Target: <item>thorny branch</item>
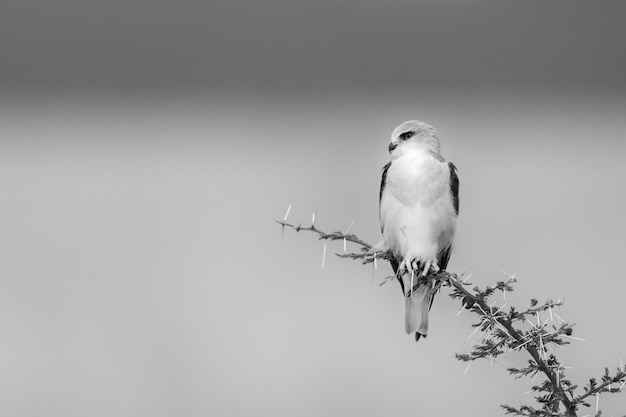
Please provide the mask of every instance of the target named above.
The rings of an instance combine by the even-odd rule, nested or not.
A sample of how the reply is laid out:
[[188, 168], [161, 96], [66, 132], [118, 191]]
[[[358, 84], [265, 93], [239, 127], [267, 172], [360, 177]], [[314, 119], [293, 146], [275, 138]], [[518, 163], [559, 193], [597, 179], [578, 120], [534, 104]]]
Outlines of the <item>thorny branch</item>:
[[[592, 396], [596, 396], [596, 409], [595, 416], [599, 417], [602, 412], [598, 410], [600, 393], [622, 393], [626, 384], [626, 367], [621, 363], [615, 374], [611, 376], [607, 367], [600, 383], [592, 377], [581, 395], [575, 395], [578, 386], [572, 384], [565, 376], [565, 368], [553, 353], [548, 353], [548, 345], [560, 347], [569, 343], [566, 339], [584, 340], [572, 336], [572, 325], [560, 318], [552, 309], [563, 304], [561, 300], [554, 301], [550, 300], [540, 303], [532, 298], [530, 307], [522, 311], [517, 311], [514, 307], [504, 308], [507, 303], [497, 307], [495, 302], [488, 304], [489, 297], [500, 291], [503, 295], [514, 290], [512, 284], [516, 282], [515, 277], [509, 276], [507, 281], [499, 281], [483, 290], [476, 286], [471, 291], [467, 289], [471, 284], [454, 274], [443, 270], [426, 278], [434, 281], [433, 292], [445, 285], [451, 288], [450, 298], [462, 300], [462, 309], [470, 310], [478, 316], [478, 322], [473, 325], [476, 329], [469, 339], [478, 331], [482, 331], [469, 354], [455, 354], [458, 360], [471, 362], [480, 358], [493, 360], [507, 351], [516, 351], [524, 349], [532, 358], [524, 368], [509, 368], [508, 372], [517, 378], [528, 376], [535, 379], [540, 372], [547, 378], [542, 384], [534, 385], [530, 390], [536, 393], [536, 400], [540, 408], [522, 405], [518, 408], [507, 405], [502, 405], [507, 414], [536, 417], [545, 416], [576, 416], [579, 406], [591, 406], [585, 400]], [[327, 234], [314, 226], [314, 217], [311, 226], [294, 225], [286, 222], [289, 209], [284, 219], [276, 222], [284, 229], [289, 228], [297, 232], [306, 231], [316, 233], [320, 240], [338, 241], [350, 242], [360, 246], [361, 252], [351, 253], [335, 254], [340, 257], [358, 260], [365, 264], [385, 260], [390, 260], [392, 255], [386, 250], [381, 251], [354, 235], [338, 231]], [[541, 313], [550, 315], [542, 322]], [[555, 316], [560, 324], [555, 325]], [[620, 387], [613, 387], [614, 383]]]
[[316, 228], [314, 224], [308, 227], [304, 227], [300, 225], [294, 225], [287, 223], [284, 221], [275, 221], [284, 227], [288, 227], [293, 229], [297, 232], [302, 231], [310, 231], [316, 233], [320, 236], [320, 239], [327, 240], [345, 240], [362, 246], [366, 250], [370, 250], [372, 247], [372, 245], [368, 244], [352, 234], [343, 234], [342, 232], [338, 231], [331, 233], [326, 233]]

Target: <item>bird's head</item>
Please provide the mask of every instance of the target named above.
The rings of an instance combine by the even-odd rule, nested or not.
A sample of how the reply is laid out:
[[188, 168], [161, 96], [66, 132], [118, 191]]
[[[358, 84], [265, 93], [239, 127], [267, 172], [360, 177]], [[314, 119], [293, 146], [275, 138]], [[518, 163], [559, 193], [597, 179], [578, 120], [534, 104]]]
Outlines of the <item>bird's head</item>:
[[431, 126], [425, 123], [415, 120], [411, 120], [403, 123], [394, 129], [391, 135], [391, 141], [389, 145], [389, 151], [394, 159], [408, 150], [415, 149], [419, 149], [431, 152], [439, 156], [440, 151], [440, 145], [436, 130]]

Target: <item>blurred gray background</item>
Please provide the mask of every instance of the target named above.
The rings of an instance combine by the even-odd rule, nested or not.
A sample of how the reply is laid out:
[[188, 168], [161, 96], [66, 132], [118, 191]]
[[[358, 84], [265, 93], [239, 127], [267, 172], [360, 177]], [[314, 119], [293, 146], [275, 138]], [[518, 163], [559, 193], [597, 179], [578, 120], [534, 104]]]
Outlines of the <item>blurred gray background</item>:
[[[325, 268], [321, 268], [323, 245], [311, 235], [282, 232], [276, 223], [292, 203], [289, 220], [308, 224], [314, 211], [318, 226], [328, 231], [348, 229], [373, 244], [379, 240], [378, 189], [390, 131], [406, 119], [419, 119], [438, 127], [445, 156], [457, 164], [461, 181], [461, 216], [450, 271], [470, 271], [473, 282], [484, 286], [515, 272], [520, 283], [506, 301], [524, 307], [530, 297], [567, 299], [558, 315], [576, 324], [574, 336], [584, 338], [557, 352], [579, 385], [626, 357], [626, 340], [623, 329], [626, 144], [626, 3], [615, 1], [490, 2], [430, 1], [168, 1], [116, 0], [92, 2], [64, 1], [3, 1], [0, 7], [0, 193], [0, 416], [326, 416], [502, 415], [500, 403], [532, 402], [529, 380], [512, 380], [505, 368], [526, 363], [523, 353], [509, 354], [503, 363], [476, 362], [469, 370], [452, 356], [471, 347], [472, 318], [442, 291], [433, 306], [430, 338], [417, 344], [403, 332], [403, 300], [396, 285], [377, 286], [391, 271], [337, 259], [331, 253], [344, 251], [341, 243], [329, 244]], [[626, 413], [626, 394], [600, 398], [604, 416]]]

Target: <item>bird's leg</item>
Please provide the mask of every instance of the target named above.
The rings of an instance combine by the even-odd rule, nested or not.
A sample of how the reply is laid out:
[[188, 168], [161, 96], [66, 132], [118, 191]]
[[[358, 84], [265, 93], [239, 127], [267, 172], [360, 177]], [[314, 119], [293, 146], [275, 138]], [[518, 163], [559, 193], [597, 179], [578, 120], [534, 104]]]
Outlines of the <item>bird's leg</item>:
[[431, 263], [430, 268], [434, 274], [438, 273], [440, 270], [440, 268], [438, 264], [438, 260], [437, 259], [433, 259]]
[[413, 262], [415, 262], [415, 260], [412, 261], [407, 258], [404, 258], [400, 264], [399, 269], [400, 271], [404, 270], [408, 273], [412, 273], [416, 268], [414, 267]]
[[399, 265], [398, 270], [398, 274], [402, 273], [404, 269], [405, 270], [409, 270], [408, 269], [406, 266], [406, 259], [407, 258], [403, 259]]
[[409, 297], [412, 295], [413, 291], [414, 284], [415, 272], [417, 268], [417, 260], [413, 259], [414, 260], [409, 260], [409, 258], [404, 258], [399, 266], [398, 271], [404, 271], [411, 276], [410, 284], [410, 288], [408, 292], [409, 293], [405, 293], [405, 297]]
[[433, 260], [425, 262], [421, 274], [422, 277], [426, 276], [431, 270], [433, 274], [439, 273], [440, 269], [437, 259], [433, 259]]

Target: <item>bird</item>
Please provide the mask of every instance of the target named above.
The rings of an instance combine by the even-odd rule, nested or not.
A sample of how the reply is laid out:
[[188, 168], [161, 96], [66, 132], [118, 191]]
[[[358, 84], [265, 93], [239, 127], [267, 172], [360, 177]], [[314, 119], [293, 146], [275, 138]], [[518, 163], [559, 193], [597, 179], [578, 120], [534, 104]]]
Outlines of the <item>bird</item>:
[[432, 280], [427, 279], [429, 273], [434, 274], [447, 268], [455, 235], [459, 210], [459, 181], [456, 166], [441, 155], [441, 147], [437, 132], [431, 125], [415, 120], [409, 120], [399, 125], [393, 130], [388, 148], [391, 160], [383, 168], [379, 196], [379, 213], [382, 236], [381, 244], [390, 254], [390, 262], [405, 299], [405, 330], [407, 334], [415, 333], [415, 341], [428, 335], [428, 315], [434, 299]]

